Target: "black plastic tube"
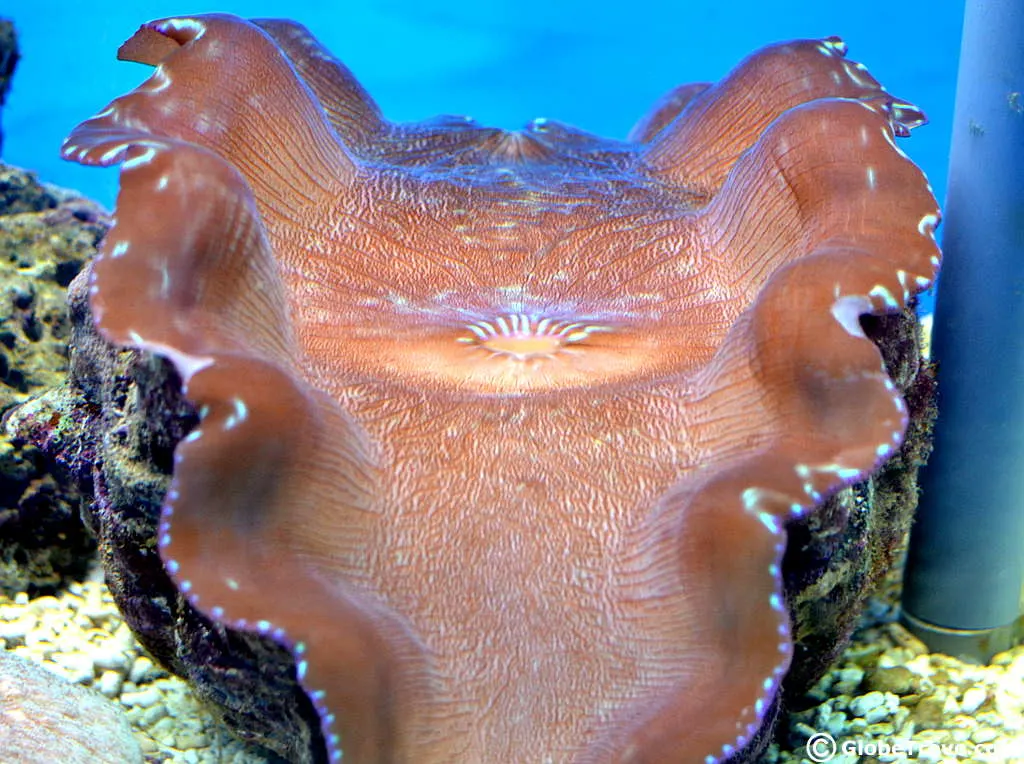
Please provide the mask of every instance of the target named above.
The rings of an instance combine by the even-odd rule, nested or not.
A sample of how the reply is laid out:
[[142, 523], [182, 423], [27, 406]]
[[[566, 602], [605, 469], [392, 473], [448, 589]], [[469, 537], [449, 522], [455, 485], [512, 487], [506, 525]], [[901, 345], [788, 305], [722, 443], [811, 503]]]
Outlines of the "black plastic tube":
[[933, 456], [922, 474], [923, 494], [911, 535], [903, 594], [903, 622], [935, 651], [983, 661], [1020, 639], [1022, 592], [1024, 585], [1024, 40], [1024, 4], [1018, 0], [969, 0], [966, 7], [942, 243], [944, 260], [934, 316], [932, 355], [938, 365], [939, 407]]

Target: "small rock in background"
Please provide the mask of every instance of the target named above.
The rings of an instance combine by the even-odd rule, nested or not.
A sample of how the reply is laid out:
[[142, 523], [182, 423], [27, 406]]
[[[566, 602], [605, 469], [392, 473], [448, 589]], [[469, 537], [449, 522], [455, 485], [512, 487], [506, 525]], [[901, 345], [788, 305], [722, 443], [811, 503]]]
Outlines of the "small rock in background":
[[914, 684], [914, 673], [904, 666], [895, 666], [888, 668], [878, 668], [871, 672], [867, 682], [868, 688], [874, 691], [904, 695], [909, 693]]
[[[105, 696], [130, 729], [148, 764], [284, 764], [281, 760], [259, 748], [237, 740], [193, 694], [183, 680], [171, 676], [146, 655], [116, 609], [109, 591], [95, 569], [84, 582], [76, 582], [51, 596], [29, 597], [22, 592], [12, 598], [0, 594], [0, 631], [9, 635], [0, 641], [0, 654], [30, 661], [60, 686], [72, 684], [97, 691], [89, 694]], [[22, 751], [6, 747], [4, 714], [8, 708], [0, 688], [0, 764], [102, 764], [107, 761], [129, 764], [137, 759], [69, 758], [21, 758]], [[6, 664], [0, 663], [0, 685], [4, 680]]]
[[[7, 20], [0, 19], [0, 109], [2, 109], [19, 56], [13, 23]], [[3, 139], [2, 124], [0, 124], [0, 156], [2, 156]]]
[[[106, 212], [77, 194], [40, 183], [32, 174], [0, 163], [0, 411], [6, 416], [12, 407], [58, 384], [67, 373], [70, 326], [66, 305], [66, 286], [91, 256], [109, 224]], [[52, 471], [38, 448], [0, 432], [0, 593], [16, 594], [51, 591], [71, 579], [82, 577], [95, 545], [80, 521], [81, 494], [75, 482]], [[0, 18], [0, 104], [1, 108], [19, 57], [14, 25]], [[58, 418], [47, 423], [56, 432], [68, 423]]]
[[143, 764], [143, 754], [124, 712], [115, 704], [97, 692], [62, 679], [32, 661], [7, 651], [0, 651], [0, 737], [2, 741], [4, 761], [28, 764]]

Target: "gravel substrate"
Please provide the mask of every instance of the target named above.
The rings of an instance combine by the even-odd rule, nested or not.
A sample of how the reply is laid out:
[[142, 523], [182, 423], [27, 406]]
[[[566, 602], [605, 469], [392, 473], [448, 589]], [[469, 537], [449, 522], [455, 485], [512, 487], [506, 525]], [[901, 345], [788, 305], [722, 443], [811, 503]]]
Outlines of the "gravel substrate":
[[[884, 598], [873, 601], [855, 638], [839, 662], [806, 697], [810, 707], [790, 714], [788, 738], [772, 746], [763, 760], [768, 764], [807, 763], [826, 760], [842, 764], [913, 761], [965, 764], [1024, 764], [1024, 645], [996, 656], [991, 666], [973, 666], [942, 655], [929, 654], [923, 644], [896, 623], [892, 585]], [[37, 662], [59, 676], [94, 689], [122, 705], [148, 762], [186, 762], [190, 764], [268, 764], [273, 760], [264, 750], [239, 742], [192, 696], [184, 682], [167, 674], [146, 656], [122, 620], [98, 574], [56, 596], [0, 598], [0, 646]], [[818, 737], [820, 747], [807, 751], [807, 741], [824, 732], [836, 743], [837, 755], [825, 760], [831, 745], [828, 738]]]
[[[818, 705], [790, 715], [789, 752], [775, 746], [766, 757], [766, 762], [807, 762], [836, 749], [836, 756], [827, 760], [843, 764], [908, 761], [1010, 764], [1024, 761], [1024, 646], [997, 655], [990, 666], [970, 665], [941, 654], [929, 654], [925, 646], [896, 622], [864, 629], [839, 662], [807, 696]], [[818, 739], [820, 748], [806, 749], [807, 740]]]
[[273, 759], [261, 749], [243, 743], [232, 736], [207, 709], [195, 699], [183, 681], [169, 674], [148, 658], [120, 616], [99, 574], [82, 583], [75, 583], [56, 596], [44, 596], [31, 600], [23, 593], [12, 600], [0, 597], [0, 647], [32, 660], [71, 682], [92, 687], [108, 697], [121, 703], [148, 763], [177, 762], [191, 764], [267, 764]]
[[834, 764], [875, 764], [893, 762], [940, 762], [944, 764], [1024, 764], [1024, 644], [995, 656], [989, 666], [974, 665], [940, 654], [930, 654], [926, 646], [898, 622], [902, 569], [891, 570], [880, 592], [871, 600], [847, 649], [831, 669], [805, 697], [805, 707], [788, 714], [788, 735], [782, 732], [762, 760], [766, 764], [811, 764], [828, 761]]

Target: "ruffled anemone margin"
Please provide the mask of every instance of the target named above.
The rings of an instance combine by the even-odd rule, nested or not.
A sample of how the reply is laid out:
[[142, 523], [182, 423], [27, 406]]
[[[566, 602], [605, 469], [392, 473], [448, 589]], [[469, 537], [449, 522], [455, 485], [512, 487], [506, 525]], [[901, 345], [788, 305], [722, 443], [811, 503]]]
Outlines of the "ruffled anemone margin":
[[775, 698], [793, 653], [779, 569], [789, 519], [807, 514], [840, 487], [865, 478], [901, 444], [907, 411], [858, 319], [899, 310], [936, 278], [938, 209], [925, 178], [894, 142], [924, 120], [918, 109], [887, 94], [836, 38], [772, 45], [747, 59], [719, 84], [683, 86], [665, 98], [623, 144], [540, 119], [514, 134], [451, 118], [411, 126], [389, 123], [349, 71], [297, 24], [213, 15], [149, 22], [121, 48], [120, 56], [157, 67], [150, 80], [74, 130], [63, 147], [65, 157], [88, 165], [123, 165], [116, 220], [93, 270], [90, 304], [106, 339], [170, 359], [202, 421], [177, 447], [173, 481], [163, 509], [159, 546], [167, 570], [195, 607], [217, 622], [266, 634], [294, 651], [297, 675], [320, 710], [328, 759], [356, 762], [716, 762], [742, 755]]

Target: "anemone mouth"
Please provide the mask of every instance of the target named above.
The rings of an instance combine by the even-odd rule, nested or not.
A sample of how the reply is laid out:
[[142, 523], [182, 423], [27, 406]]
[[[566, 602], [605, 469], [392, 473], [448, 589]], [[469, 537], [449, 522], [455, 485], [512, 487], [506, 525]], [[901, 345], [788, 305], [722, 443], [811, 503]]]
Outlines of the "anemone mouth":
[[595, 333], [613, 331], [610, 326], [587, 322], [562, 320], [517, 313], [499, 316], [491, 320], [482, 320], [466, 325], [466, 334], [457, 338], [457, 342], [485, 351], [490, 355], [522, 362], [544, 360], [553, 360], [560, 354], [572, 354], [583, 349], [583, 343]]
[[455, 327], [448, 327], [432, 346], [432, 362], [427, 366], [436, 378], [452, 383], [463, 391], [468, 389], [483, 393], [516, 394], [558, 389], [589, 387], [626, 376], [635, 371], [639, 358], [635, 344], [636, 338], [628, 326], [577, 315], [508, 312], [482, 317]]
[[558, 390], [591, 388], [641, 377], [665, 366], [665, 353], [670, 339], [661, 331], [633, 317], [575, 314], [566, 311], [533, 313], [496, 311], [492, 314], [429, 316], [415, 312], [397, 319], [394, 315], [333, 340], [344, 344], [355, 367], [367, 377], [394, 381], [403, 384], [428, 385], [432, 390], [465, 393], [516, 395]]

